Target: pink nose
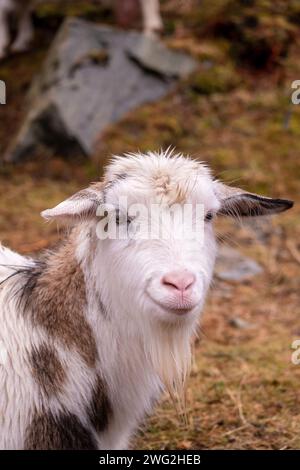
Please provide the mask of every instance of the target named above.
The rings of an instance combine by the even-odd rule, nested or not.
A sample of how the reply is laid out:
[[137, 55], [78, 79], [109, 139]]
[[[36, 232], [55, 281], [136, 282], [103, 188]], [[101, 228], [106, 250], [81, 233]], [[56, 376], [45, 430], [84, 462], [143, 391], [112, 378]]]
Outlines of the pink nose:
[[186, 270], [179, 270], [177, 271], [170, 272], [164, 275], [161, 282], [165, 286], [173, 290], [179, 291], [179, 292], [183, 293], [192, 287], [196, 279], [194, 274]]

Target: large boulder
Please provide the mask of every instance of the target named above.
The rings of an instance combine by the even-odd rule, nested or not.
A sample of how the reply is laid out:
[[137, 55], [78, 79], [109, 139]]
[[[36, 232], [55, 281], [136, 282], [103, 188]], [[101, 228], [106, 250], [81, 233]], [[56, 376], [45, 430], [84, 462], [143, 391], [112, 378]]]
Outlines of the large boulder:
[[62, 155], [79, 152], [89, 156], [93, 153], [95, 146], [103, 131], [108, 125], [117, 121], [130, 111], [144, 103], [152, 102], [166, 95], [174, 86], [177, 79], [184, 77], [193, 71], [196, 66], [195, 60], [185, 54], [170, 50], [157, 39], [147, 37], [141, 33], [121, 31], [107, 26], [100, 26], [78, 19], [69, 18], [64, 22], [53, 44], [40, 74], [34, 82], [29, 93], [28, 112], [20, 130], [6, 154], [5, 160], [15, 162], [32, 155], [41, 144]]

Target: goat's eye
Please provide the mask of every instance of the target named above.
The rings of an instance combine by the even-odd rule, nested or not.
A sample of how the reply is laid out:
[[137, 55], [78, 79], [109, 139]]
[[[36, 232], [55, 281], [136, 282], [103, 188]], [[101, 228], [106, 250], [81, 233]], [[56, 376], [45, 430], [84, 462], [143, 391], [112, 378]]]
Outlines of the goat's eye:
[[129, 216], [125, 215], [121, 215], [119, 211], [117, 211], [116, 214], [116, 224], [119, 225], [126, 222], [128, 226], [130, 224], [132, 220]]
[[210, 210], [205, 216], [205, 221], [208, 222], [212, 220], [214, 216], [214, 215]]

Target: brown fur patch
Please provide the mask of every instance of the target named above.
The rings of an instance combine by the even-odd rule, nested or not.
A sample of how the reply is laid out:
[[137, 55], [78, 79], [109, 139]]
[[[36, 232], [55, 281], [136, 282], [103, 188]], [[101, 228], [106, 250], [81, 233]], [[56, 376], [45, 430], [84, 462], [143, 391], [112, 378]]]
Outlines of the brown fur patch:
[[48, 397], [56, 394], [61, 391], [66, 375], [64, 370], [55, 350], [44, 343], [39, 349], [34, 349], [30, 357], [30, 362], [33, 376], [41, 388]]
[[172, 202], [171, 201], [171, 205], [174, 204], [183, 204], [186, 202], [187, 194], [187, 189], [179, 185], [178, 183], [174, 189], [174, 198]]
[[25, 442], [24, 446], [25, 450], [95, 450], [98, 449], [90, 432], [85, 428], [76, 415], [69, 413], [62, 413], [56, 417], [55, 417], [51, 413], [42, 415], [36, 414], [34, 417], [26, 433]]
[[108, 426], [109, 420], [112, 415], [112, 409], [107, 393], [107, 389], [106, 385], [102, 379], [98, 376], [93, 393], [91, 404], [88, 412], [91, 422], [97, 432], [101, 432]]
[[91, 328], [84, 315], [84, 310], [86, 306], [86, 298], [85, 283], [83, 273], [75, 257], [72, 235], [66, 244], [60, 247], [58, 251], [49, 255], [41, 266], [39, 265], [37, 274], [34, 267], [26, 274], [26, 280], [23, 290], [22, 298], [25, 303], [24, 312], [31, 311], [33, 323], [41, 327], [52, 337], [59, 339], [68, 348], [75, 347], [90, 368], [94, 366], [97, 356], [97, 350], [94, 336]]
[[159, 171], [155, 176], [153, 182], [156, 194], [160, 197], [168, 199], [168, 203], [170, 206], [174, 204], [181, 204], [185, 202], [186, 198], [187, 189], [183, 187], [178, 183], [172, 181], [169, 174], [165, 173]]

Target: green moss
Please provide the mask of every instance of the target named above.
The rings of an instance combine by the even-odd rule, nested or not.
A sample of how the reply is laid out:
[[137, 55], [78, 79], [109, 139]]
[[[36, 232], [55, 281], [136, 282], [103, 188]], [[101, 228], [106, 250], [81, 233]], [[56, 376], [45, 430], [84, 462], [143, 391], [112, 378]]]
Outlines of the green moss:
[[218, 18], [222, 18], [226, 13], [231, 6], [233, 2], [232, 0], [213, 0], [215, 1], [207, 0], [202, 0], [200, 5], [195, 9], [191, 12], [191, 16], [190, 20], [193, 26], [197, 28], [201, 31], [208, 27], [206, 26], [216, 22]]
[[237, 152], [233, 149], [229, 148], [218, 148], [218, 147], [214, 149], [213, 156], [213, 164], [219, 169], [232, 169], [232, 170], [237, 167], [239, 159], [238, 156]]
[[56, 2], [50, 1], [51, 2], [46, 1], [38, 3], [36, 10], [36, 14], [37, 18], [44, 19], [51, 22], [53, 18], [57, 19], [61, 19], [67, 16], [81, 17], [90, 20], [94, 21], [106, 19], [107, 20], [112, 17], [112, 9], [107, 6], [94, 2], [79, 0], [75, 2], [61, 0]]
[[200, 94], [205, 95], [210, 95], [214, 93], [225, 93], [230, 91], [234, 89], [238, 84], [240, 80], [239, 77], [234, 68], [229, 65], [218, 65], [214, 66], [210, 66], [207, 68], [202, 67], [198, 72], [191, 77], [189, 84], [193, 91]]
[[237, 62], [254, 69], [262, 69], [280, 66], [282, 59], [286, 57], [290, 46], [296, 33], [296, 29], [294, 23], [300, 20], [299, 6], [298, 8], [293, 1], [277, 0], [276, 2], [257, 0], [220, 0], [214, 1], [204, 0], [194, 14], [190, 22], [200, 36], [220, 37], [226, 38], [231, 43], [231, 55]]

